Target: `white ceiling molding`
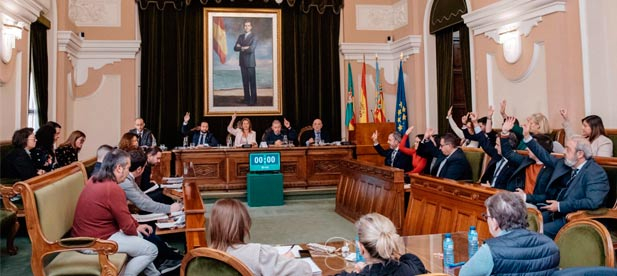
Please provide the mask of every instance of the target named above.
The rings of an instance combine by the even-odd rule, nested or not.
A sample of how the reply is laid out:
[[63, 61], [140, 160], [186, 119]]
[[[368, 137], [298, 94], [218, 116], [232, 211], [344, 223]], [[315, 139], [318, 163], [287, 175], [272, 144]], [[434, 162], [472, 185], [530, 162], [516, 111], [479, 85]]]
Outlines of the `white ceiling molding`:
[[0, 3], [0, 13], [12, 18], [17, 21], [25, 23], [26, 27], [29, 28], [30, 23], [36, 21], [41, 14], [45, 14], [49, 11], [49, 7], [45, 7], [41, 2], [34, 0], [2, 0]]
[[509, 63], [515, 63], [520, 58], [521, 52], [521, 36], [528, 36], [533, 27], [537, 26], [542, 20], [542, 16], [557, 12], [562, 12], [566, 11], [566, 0], [502, 0], [490, 5], [468, 13], [462, 16], [466, 25], [472, 30], [474, 35], [478, 35], [483, 34], [498, 43], [503, 45], [504, 56]]
[[74, 68], [74, 76], [76, 86], [82, 86], [88, 79], [88, 69], [91, 68], [97, 70], [108, 64], [112, 64], [118, 62], [122, 59], [134, 59], [140, 47], [141, 40], [86, 40], [78, 36], [71, 31], [58, 31], [58, 50], [66, 52]]
[[356, 30], [370, 30], [391, 31], [408, 25], [408, 6], [407, 1], [402, 0], [392, 5], [356, 5]]
[[339, 49], [345, 60], [355, 60], [359, 62], [366, 60], [368, 65], [375, 67], [374, 60], [377, 55], [379, 61], [385, 72], [386, 80], [391, 83], [394, 83], [394, 73], [397, 69], [402, 56], [404, 62], [411, 55], [419, 53], [422, 39], [420, 35], [410, 35], [390, 43], [341, 43]]

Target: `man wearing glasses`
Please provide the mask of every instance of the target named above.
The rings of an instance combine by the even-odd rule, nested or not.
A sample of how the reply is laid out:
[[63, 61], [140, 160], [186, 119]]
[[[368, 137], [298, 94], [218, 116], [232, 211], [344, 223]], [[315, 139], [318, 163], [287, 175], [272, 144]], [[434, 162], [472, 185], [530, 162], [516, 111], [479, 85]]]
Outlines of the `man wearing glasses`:
[[451, 133], [447, 133], [439, 139], [439, 147], [436, 145], [432, 135], [434, 130], [432, 128], [428, 128], [425, 133], [424, 138], [420, 144], [417, 151], [420, 156], [424, 157], [428, 160], [434, 159], [430, 167], [430, 174], [437, 177], [446, 178], [456, 180], [471, 180], [471, 167], [462, 150], [459, 146], [460, 144], [460, 138]]

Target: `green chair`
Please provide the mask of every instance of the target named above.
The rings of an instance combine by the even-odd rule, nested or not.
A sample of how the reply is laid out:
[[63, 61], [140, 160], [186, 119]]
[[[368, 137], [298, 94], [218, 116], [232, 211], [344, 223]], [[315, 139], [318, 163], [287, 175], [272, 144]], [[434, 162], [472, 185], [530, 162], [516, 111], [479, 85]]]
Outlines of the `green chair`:
[[560, 230], [555, 239], [555, 242], [559, 248], [560, 252], [560, 268], [596, 266], [601, 266], [614, 267], [614, 253], [613, 244], [609, 233], [605, 226], [599, 222], [594, 220], [578, 220], [580, 221], [569, 222]]
[[538, 209], [534, 208], [527, 208], [527, 219], [528, 225], [527, 229], [541, 234], [543, 233], [543, 218], [541, 213]]
[[234, 276], [238, 275], [243, 276], [251, 276], [253, 274], [249, 268], [237, 258], [225, 252], [214, 249], [203, 247], [199, 248], [196, 248], [188, 252], [183, 259], [180, 274], [182, 276], [200, 275]]
[[483, 169], [485, 153], [481, 149], [477, 148], [463, 148], [464, 153], [471, 167], [472, 173], [472, 180], [471, 178], [472, 183], [477, 183], [479, 180]]
[[0, 210], [0, 232], [7, 240], [7, 251], [9, 255], [13, 255], [17, 254], [17, 247], [14, 246], [14, 240], [17, 232], [19, 228], [19, 223], [17, 220], [17, 216], [15, 212], [7, 210]]

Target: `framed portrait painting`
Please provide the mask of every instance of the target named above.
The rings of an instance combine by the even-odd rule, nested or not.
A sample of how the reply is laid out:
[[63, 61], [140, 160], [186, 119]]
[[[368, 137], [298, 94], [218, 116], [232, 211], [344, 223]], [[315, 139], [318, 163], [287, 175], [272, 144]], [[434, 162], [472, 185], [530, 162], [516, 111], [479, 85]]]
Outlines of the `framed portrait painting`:
[[215, 115], [225, 116], [235, 113], [246, 115], [282, 115], [281, 68], [281, 11], [277, 9], [204, 8], [204, 74], [205, 102], [204, 115]]

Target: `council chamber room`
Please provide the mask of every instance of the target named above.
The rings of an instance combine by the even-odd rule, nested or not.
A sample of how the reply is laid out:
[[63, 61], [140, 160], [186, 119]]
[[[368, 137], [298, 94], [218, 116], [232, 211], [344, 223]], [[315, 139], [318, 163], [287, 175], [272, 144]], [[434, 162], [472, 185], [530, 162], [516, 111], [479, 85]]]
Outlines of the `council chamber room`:
[[517, 275], [616, 275], [617, 215], [617, 92], [617, 33], [611, 31], [617, 24], [617, 0], [42, 0], [3, 0], [0, 4], [0, 179], [0, 275]]

